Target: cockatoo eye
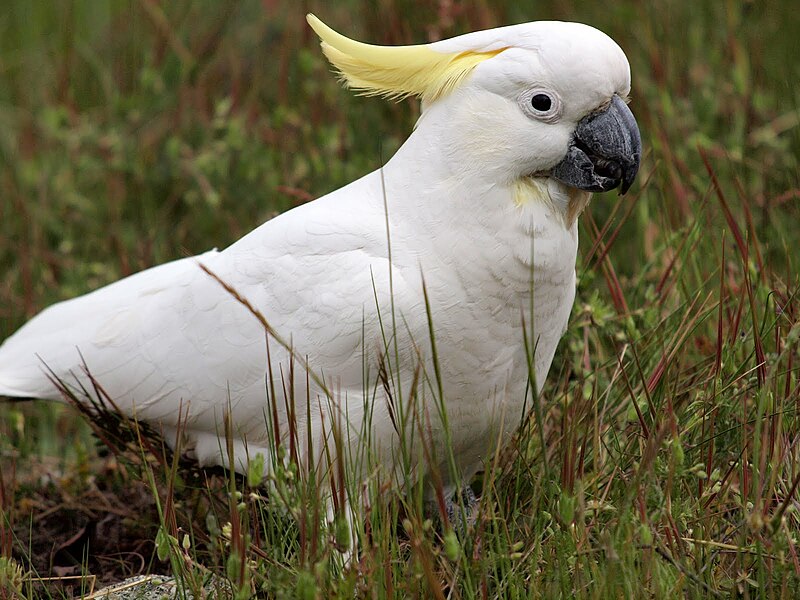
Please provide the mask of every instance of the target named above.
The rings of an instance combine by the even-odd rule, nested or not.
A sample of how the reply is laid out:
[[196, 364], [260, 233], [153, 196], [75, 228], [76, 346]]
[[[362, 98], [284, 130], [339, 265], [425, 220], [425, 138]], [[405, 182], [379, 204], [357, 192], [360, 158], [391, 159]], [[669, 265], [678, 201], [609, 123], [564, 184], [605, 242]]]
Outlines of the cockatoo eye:
[[551, 98], [547, 95], [542, 93], [538, 93], [533, 96], [531, 100], [531, 104], [534, 110], [538, 112], [547, 112], [550, 108], [552, 104]]
[[559, 119], [561, 115], [561, 103], [559, 98], [553, 91], [538, 89], [524, 91], [518, 99], [521, 108], [526, 115], [532, 118], [549, 123], [553, 123]]

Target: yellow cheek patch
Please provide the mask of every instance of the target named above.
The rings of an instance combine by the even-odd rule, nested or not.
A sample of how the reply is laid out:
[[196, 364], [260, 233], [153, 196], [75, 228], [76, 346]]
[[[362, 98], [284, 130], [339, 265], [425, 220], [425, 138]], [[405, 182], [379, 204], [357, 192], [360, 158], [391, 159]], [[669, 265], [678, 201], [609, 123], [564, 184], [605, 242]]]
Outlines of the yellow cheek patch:
[[521, 207], [532, 202], [544, 202], [551, 204], [545, 180], [541, 178], [523, 177], [514, 182], [512, 190], [513, 199], [516, 206]]
[[468, 51], [456, 53], [443, 53], [433, 50], [427, 45], [395, 46], [380, 46], [367, 44], [352, 40], [336, 32], [310, 13], [306, 20], [322, 41], [321, 46], [326, 57], [336, 67], [347, 86], [365, 95], [382, 96], [391, 99], [400, 99], [410, 96], [420, 97], [424, 101], [429, 102], [446, 95], [456, 89], [478, 64], [502, 52], [505, 48], [489, 51]]
[[583, 211], [591, 198], [592, 193], [564, 186], [567, 197], [566, 205], [559, 208], [550, 196], [547, 179], [540, 177], [524, 177], [515, 181], [512, 188], [512, 195], [515, 205], [520, 208], [533, 203], [542, 203], [552, 208], [554, 214], [561, 215], [567, 228], [571, 228], [575, 221]]

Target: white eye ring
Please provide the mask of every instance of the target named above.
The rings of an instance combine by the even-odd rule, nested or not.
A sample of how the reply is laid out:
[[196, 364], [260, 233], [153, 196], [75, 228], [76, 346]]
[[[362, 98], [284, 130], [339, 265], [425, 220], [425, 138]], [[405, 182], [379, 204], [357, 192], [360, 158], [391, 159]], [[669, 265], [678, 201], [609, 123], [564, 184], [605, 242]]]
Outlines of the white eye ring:
[[555, 122], [561, 117], [562, 109], [560, 98], [553, 91], [539, 88], [534, 88], [522, 92], [518, 98], [518, 103], [525, 114], [530, 117], [544, 122], [551, 123]]

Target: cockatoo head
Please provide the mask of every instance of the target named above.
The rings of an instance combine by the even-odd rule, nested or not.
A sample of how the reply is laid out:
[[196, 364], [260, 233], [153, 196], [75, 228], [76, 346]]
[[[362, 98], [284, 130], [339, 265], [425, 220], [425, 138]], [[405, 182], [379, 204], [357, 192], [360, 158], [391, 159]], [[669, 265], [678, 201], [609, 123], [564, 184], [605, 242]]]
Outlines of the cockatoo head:
[[365, 94], [397, 98], [415, 95], [423, 100], [422, 126], [432, 121], [444, 132], [444, 150], [467, 169], [480, 169], [495, 182], [511, 182], [526, 177], [550, 177], [573, 189], [604, 192], [619, 187], [624, 194], [635, 179], [641, 155], [641, 141], [637, 124], [626, 103], [630, 88], [630, 68], [624, 53], [610, 37], [587, 25], [564, 22], [534, 22], [476, 32], [426, 45], [390, 47], [375, 46], [353, 41], [330, 29], [311, 14], [307, 20], [321, 38], [323, 50], [349, 86]]

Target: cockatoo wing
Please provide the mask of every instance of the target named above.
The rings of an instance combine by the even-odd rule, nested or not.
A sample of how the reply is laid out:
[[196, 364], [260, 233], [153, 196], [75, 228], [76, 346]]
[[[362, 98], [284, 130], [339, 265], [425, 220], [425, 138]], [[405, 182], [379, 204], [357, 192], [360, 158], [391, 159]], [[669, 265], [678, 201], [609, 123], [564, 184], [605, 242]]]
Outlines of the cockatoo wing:
[[[47, 374], [69, 385], [79, 384], [91, 390], [84, 367], [114, 401], [124, 401], [121, 409], [140, 418], [174, 426], [179, 416], [180, 402], [190, 409], [189, 427], [216, 433], [223, 409], [228, 401], [241, 424], [254, 417], [263, 428], [267, 377], [266, 332], [257, 317], [199, 265], [206, 267], [260, 312], [280, 338], [293, 347], [297, 362], [308, 361], [321, 378], [326, 370], [337, 375], [336, 386], [361, 387], [362, 321], [377, 318], [376, 298], [386, 298], [387, 242], [378, 234], [386, 229], [380, 207], [358, 200], [362, 185], [352, 185], [335, 193], [336, 198], [324, 198], [267, 222], [222, 252], [213, 251], [148, 269], [89, 294], [49, 307], [6, 341], [0, 349], [0, 394], [59, 399], [60, 393]], [[271, 350], [275, 370], [288, 368], [289, 351], [273, 340]]]

